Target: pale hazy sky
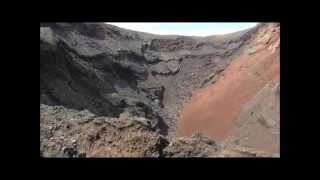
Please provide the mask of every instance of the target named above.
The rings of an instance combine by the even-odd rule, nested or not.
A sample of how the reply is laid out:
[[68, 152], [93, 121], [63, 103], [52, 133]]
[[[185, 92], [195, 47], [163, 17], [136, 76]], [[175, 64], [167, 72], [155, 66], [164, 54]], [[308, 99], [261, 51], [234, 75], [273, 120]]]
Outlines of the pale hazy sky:
[[254, 26], [258, 23], [108, 23], [116, 26], [132, 30], [150, 33], [155, 34], [166, 35], [170, 35], [174, 34], [174, 35], [197, 36], [206, 36], [223, 34], [235, 32], [241, 30], [243, 30]]

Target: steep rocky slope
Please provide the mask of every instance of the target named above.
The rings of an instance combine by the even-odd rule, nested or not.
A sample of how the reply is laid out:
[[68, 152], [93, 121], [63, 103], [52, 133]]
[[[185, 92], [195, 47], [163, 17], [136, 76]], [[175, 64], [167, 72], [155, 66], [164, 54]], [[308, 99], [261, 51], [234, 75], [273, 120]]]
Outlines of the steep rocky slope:
[[222, 36], [198, 37], [176, 36], [162, 36], [132, 31], [101, 23], [46, 23], [40, 25], [40, 74], [41, 152], [44, 157], [90, 157], [95, 156], [102, 157], [137, 156], [160, 157], [220, 156], [229, 156], [250, 156], [240, 150], [217, 150], [218, 145], [199, 138], [180, 139], [174, 137], [179, 117], [183, 104], [195, 91], [215, 82], [232, 61], [246, 51], [260, 29], [264, 28], [267, 24], [262, 24], [250, 29]]
[[[231, 134], [238, 138], [235, 142], [257, 149], [263, 149], [272, 153], [279, 153], [279, 139], [280, 130], [279, 126], [280, 118], [280, 108], [279, 104], [280, 98], [273, 93], [266, 93], [271, 90], [261, 90], [261, 89], [276, 80], [279, 84], [280, 72], [280, 29], [279, 24], [266, 24], [260, 27], [248, 45], [244, 49], [246, 50], [239, 54], [224, 71], [222, 76], [212, 84], [198, 91], [185, 105], [179, 122], [178, 135], [183, 136], [190, 135], [195, 132], [201, 132], [213, 138], [222, 142]], [[245, 109], [246, 103], [253, 104], [252, 107]], [[265, 123], [270, 124], [271, 128], [264, 125]], [[233, 128], [236, 124], [242, 128]]]
[[239, 114], [236, 119], [234, 124], [227, 138], [226, 143], [230, 143], [230, 146], [237, 145], [244, 146], [249, 148], [263, 151], [269, 153], [279, 154], [280, 150], [280, 95], [280, 84], [278, 80], [276, 81], [272, 81], [267, 84], [253, 97], [243, 106]]

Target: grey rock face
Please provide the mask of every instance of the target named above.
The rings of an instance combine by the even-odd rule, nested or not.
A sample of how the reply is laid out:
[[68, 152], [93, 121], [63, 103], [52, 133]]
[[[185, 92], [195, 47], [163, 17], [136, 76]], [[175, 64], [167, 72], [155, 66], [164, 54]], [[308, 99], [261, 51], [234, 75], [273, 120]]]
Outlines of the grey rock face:
[[233, 142], [238, 144], [242, 146], [251, 147], [256, 149], [260, 149], [266, 145], [268, 145], [269, 153], [279, 154], [280, 150], [280, 99], [278, 94], [277, 89], [280, 85], [280, 81], [272, 81], [264, 86], [254, 97], [245, 104], [241, 110], [239, 115], [236, 120], [236, 126], [235, 126], [232, 134], [230, 134], [226, 141], [229, 142]]
[[180, 63], [178, 61], [174, 60], [169, 60], [171, 61], [161, 62], [159, 63], [154, 66], [153, 67], [151, 71], [151, 72], [154, 76], [156, 74], [163, 75], [172, 75], [176, 74], [179, 70], [180, 66], [179, 68]]

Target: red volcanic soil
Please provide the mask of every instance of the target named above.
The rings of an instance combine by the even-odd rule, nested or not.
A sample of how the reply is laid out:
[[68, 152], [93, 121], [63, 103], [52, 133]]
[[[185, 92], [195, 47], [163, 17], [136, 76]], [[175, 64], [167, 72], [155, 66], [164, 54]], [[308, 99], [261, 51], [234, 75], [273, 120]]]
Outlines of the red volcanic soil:
[[270, 32], [266, 31], [259, 32], [253, 42], [253, 47], [257, 50], [252, 54], [245, 52], [232, 61], [230, 65], [225, 70], [217, 82], [198, 91], [184, 106], [181, 112], [177, 132], [177, 136], [188, 136], [196, 132], [201, 132], [217, 140], [223, 140], [226, 136], [243, 105], [259, 91], [263, 87], [269, 82], [280, 78], [280, 50], [279, 46], [280, 42], [279, 32], [271, 31]]

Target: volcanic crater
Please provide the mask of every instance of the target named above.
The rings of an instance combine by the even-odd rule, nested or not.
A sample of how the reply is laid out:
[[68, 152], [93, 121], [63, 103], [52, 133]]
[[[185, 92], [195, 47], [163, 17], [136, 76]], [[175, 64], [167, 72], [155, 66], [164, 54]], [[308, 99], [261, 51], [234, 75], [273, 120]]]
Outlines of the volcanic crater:
[[40, 23], [40, 152], [42, 157], [236, 157], [279, 156], [280, 150], [280, 23], [260, 23], [252, 28], [229, 34], [203, 37], [170, 35], [158, 35], [128, 30], [104, 23]]

